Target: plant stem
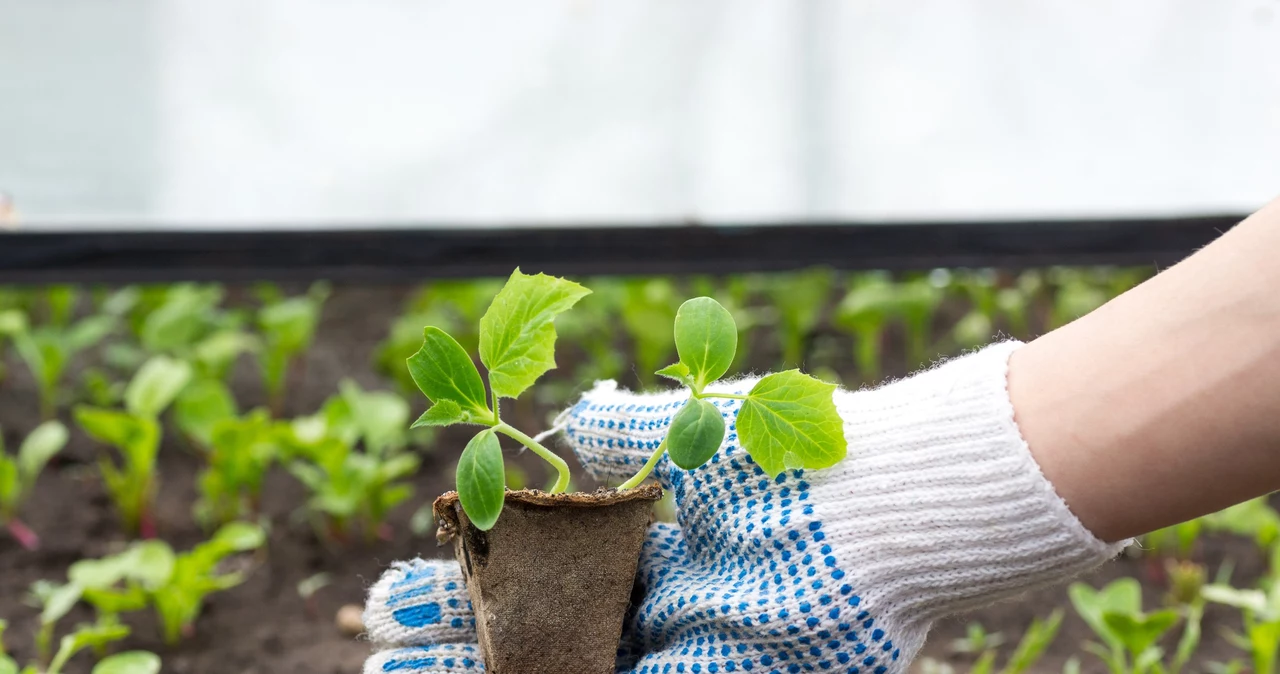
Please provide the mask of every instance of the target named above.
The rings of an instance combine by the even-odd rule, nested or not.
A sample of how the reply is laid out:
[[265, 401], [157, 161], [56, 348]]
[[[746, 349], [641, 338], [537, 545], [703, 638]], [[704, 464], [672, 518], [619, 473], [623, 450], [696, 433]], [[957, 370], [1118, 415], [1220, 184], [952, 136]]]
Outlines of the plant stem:
[[[631, 489], [640, 485], [650, 474], [658, 461], [666, 450], [666, 438], [664, 437], [657, 448], [644, 465], [639, 472], [618, 487], [619, 490]], [[744, 398], [744, 396], [734, 396], [737, 397]], [[706, 394], [709, 395], [717, 395], [715, 394]]]
[[22, 522], [14, 517], [7, 524], [8, 529], [12, 537], [26, 550], [31, 551], [38, 549], [39, 545], [39, 540], [36, 534]]
[[721, 393], [702, 393], [694, 397], [705, 398], [717, 398], [741, 400], [747, 400], [749, 396], [747, 395]]
[[567, 489], [570, 479], [570, 472], [567, 463], [560, 457], [544, 447], [525, 434], [503, 422], [499, 423], [493, 427], [495, 431], [502, 433], [524, 445], [553, 466], [558, 472], [558, 478], [549, 493], [562, 493]]

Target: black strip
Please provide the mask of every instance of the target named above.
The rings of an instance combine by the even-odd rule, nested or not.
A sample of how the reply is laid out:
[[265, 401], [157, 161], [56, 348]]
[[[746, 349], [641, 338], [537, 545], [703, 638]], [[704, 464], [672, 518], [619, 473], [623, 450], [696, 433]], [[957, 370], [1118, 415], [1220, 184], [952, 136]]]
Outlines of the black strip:
[[937, 267], [1023, 267], [1066, 264], [1169, 265], [1209, 242], [1240, 220], [1240, 215], [1184, 218], [934, 223], [849, 223], [731, 226], [697, 225], [486, 229], [482, 228], [272, 231], [0, 233], [0, 282], [121, 282], [195, 280], [247, 281], [327, 279], [366, 282], [398, 282], [437, 277], [507, 275], [515, 266], [557, 274], [707, 273], [790, 270], [818, 264], [847, 269], [921, 269]]

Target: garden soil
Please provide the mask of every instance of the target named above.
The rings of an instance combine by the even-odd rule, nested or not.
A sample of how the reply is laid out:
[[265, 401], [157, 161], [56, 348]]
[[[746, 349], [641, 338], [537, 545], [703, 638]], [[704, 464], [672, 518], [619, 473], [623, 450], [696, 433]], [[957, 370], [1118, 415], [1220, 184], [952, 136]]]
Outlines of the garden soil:
[[[434, 526], [412, 535], [409, 524], [414, 511], [452, 487], [452, 468], [468, 434], [442, 431], [415, 478], [416, 496], [389, 517], [391, 539], [324, 541], [295, 513], [307, 495], [285, 471], [277, 470], [267, 479], [261, 509], [271, 522], [270, 545], [264, 554], [240, 562], [248, 578], [239, 587], [211, 596], [191, 635], [174, 647], [163, 645], [151, 614], [127, 615], [134, 632], [121, 647], [153, 650], [163, 656], [165, 672], [176, 674], [357, 674], [370, 645], [337, 629], [334, 616], [343, 605], [362, 603], [365, 591], [392, 561], [416, 556], [449, 558], [452, 551], [435, 543]], [[97, 475], [95, 460], [104, 452], [73, 427], [65, 411], [62, 420], [72, 427], [72, 442], [44, 474], [24, 511], [27, 523], [41, 536], [42, 548], [34, 553], [21, 549], [7, 536], [0, 536], [0, 618], [11, 623], [4, 642], [21, 661], [29, 657], [38, 612], [24, 601], [31, 582], [43, 579], [62, 581], [71, 562], [119, 551], [127, 544]], [[384, 287], [338, 287], [326, 307], [316, 342], [291, 386], [286, 414], [312, 413], [349, 376], [367, 388], [387, 386], [370, 368], [372, 353], [410, 293], [410, 288]], [[938, 624], [923, 654], [950, 662], [962, 673], [973, 659], [949, 654], [948, 643], [964, 634], [966, 624], [974, 620], [1016, 642], [1031, 619], [1048, 615], [1055, 607], [1068, 607], [1068, 616], [1056, 641], [1034, 671], [1055, 673], [1092, 633], [1069, 608], [1064, 588], [1054, 588]], [[161, 482], [156, 513], [160, 535], [178, 550], [188, 549], [206, 536], [190, 515], [200, 461], [179, 438], [168, 437], [158, 459]], [[10, 359], [7, 378], [0, 382], [0, 426], [11, 449], [38, 423], [37, 395], [23, 364]], [[1265, 562], [1250, 542], [1225, 536], [1203, 539], [1196, 556], [1214, 571], [1227, 559], [1235, 564], [1234, 583], [1249, 585], [1265, 570]], [[1147, 607], [1157, 607], [1165, 590], [1159, 566], [1140, 558], [1123, 558], [1083, 579], [1096, 586], [1125, 575], [1142, 578]], [[1239, 627], [1234, 611], [1210, 606], [1204, 624], [1205, 642], [1195, 662], [1223, 661], [1240, 655], [1219, 634]], [[245, 409], [265, 401], [255, 369], [242, 361], [233, 375], [237, 396]], [[298, 595], [298, 583], [319, 573], [325, 573], [332, 581], [306, 601]], [[542, 428], [547, 411], [517, 407], [517, 425]], [[536, 457], [526, 453], [511, 457], [537, 480], [549, 476]], [[92, 618], [83, 605], [60, 624], [63, 628]], [[71, 674], [87, 674], [90, 658], [81, 655], [65, 671]], [[1084, 672], [1104, 672], [1096, 658], [1083, 654]], [[412, 401], [417, 409], [426, 404], [419, 398]]]

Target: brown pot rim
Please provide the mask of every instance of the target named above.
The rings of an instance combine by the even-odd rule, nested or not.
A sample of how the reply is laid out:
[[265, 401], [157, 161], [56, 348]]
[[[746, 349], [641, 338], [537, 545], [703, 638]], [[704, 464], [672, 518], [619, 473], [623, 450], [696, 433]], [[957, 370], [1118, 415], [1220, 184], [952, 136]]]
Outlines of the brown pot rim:
[[[538, 489], [506, 490], [505, 505], [517, 504], [538, 507], [556, 507], [583, 508], [604, 507], [637, 500], [659, 501], [663, 495], [663, 490], [657, 483], [647, 482], [635, 488], [624, 490], [603, 487], [593, 492], [549, 493]], [[457, 491], [448, 491], [434, 501], [433, 510], [441, 529], [436, 538], [442, 543], [458, 529], [459, 523], [457, 515], [458, 495]]]

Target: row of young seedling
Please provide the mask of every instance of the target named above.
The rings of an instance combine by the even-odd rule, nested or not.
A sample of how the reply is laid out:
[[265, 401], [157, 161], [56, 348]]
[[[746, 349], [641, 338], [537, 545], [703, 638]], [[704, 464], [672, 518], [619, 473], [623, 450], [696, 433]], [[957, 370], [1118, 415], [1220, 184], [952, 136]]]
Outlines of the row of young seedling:
[[[851, 386], [875, 383], [887, 375], [905, 373], [942, 355], [985, 344], [1000, 334], [1026, 339], [1087, 313], [1150, 275], [1147, 269], [1093, 268], [1059, 268], [1011, 273], [988, 270], [949, 270], [893, 275], [881, 272], [839, 273], [822, 267], [794, 273], [672, 279], [667, 277], [593, 278], [584, 281], [593, 294], [558, 321], [558, 331], [572, 349], [567, 363], [573, 374], [541, 385], [540, 393], [551, 401], [580, 381], [636, 377], [635, 385], [656, 385], [654, 372], [674, 356], [670, 330], [676, 311], [686, 297], [713, 297], [735, 316], [740, 347], [733, 367], [776, 370], [803, 366], [821, 378]], [[403, 366], [404, 359], [419, 349], [422, 325], [435, 325], [453, 334], [469, 353], [477, 353], [479, 320], [502, 280], [433, 282], [412, 296], [375, 355], [378, 372], [396, 381], [405, 394], [415, 389]]]
[[[89, 649], [100, 655], [129, 632], [118, 616], [135, 611], [154, 611], [165, 640], [172, 643], [189, 632], [208, 594], [236, 586], [242, 574], [219, 571], [223, 558], [263, 547], [269, 522], [259, 517], [259, 499], [266, 475], [282, 465], [311, 491], [306, 504], [296, 512], [329, 538], [344, 538], [357, 528], [376, 536], [389, 510], [412, 495], [406, 478], [415, 472], [420, 458], [407, 451], [409, 404], [393, 393], [365, 391], [347, 380], [316, 414], [285, 420], [276, 415], [292, 362], [307, 349], [314, 335], [326, 290], [319, 285], [303, 296], [288, 298], [267, 288], [260, 291], [263, 306], [250, 312], [224, 309], [221, 289], [211, 286], [177, 285], [96, 294], [88, 317], [76, 316], [81, 294], [70, 288], [15, 292], [0, 296], [0, 332], [35, 381], [47, 420], [30, 432], [11, 454], [0, 445], [0, 523], [24, 548], [38, 547], [39, 535], [20, 519], [22, 507], [34, 489], [42, 469], [66, 447], [71, 434], [60, 413], [99, 447], [98, 471], [126, 535], [144, 538], [119, 555], [74, 563], [63, 580], [36, 582], [27, 599], [41, 609], [35, 661], [24, 669], [0, 650], [0, 673], [56, 674], [76, 652]], [[213, 536], [190, 551], [178, 553], [156, 537], [154, 502], [161, 478], [156, 468], [167, 426], [180, 441], [176, 445], [203, 458], [193, 515]], [[242, 411], [228, 384], [233, 363], [244, 354], [256, 355], [270, 407]], [[152, 653], [127, 653], [104, 658], [95, 671], [124, 674], [154, 672], [160, 663]], [[95, 621], [75, 627], [53, 648], [56, 625], [79, 603], [94, 608]], [[93, 348], [101, 364], [81, 371], [80, 387], [69, 381], [73, 357]]]

